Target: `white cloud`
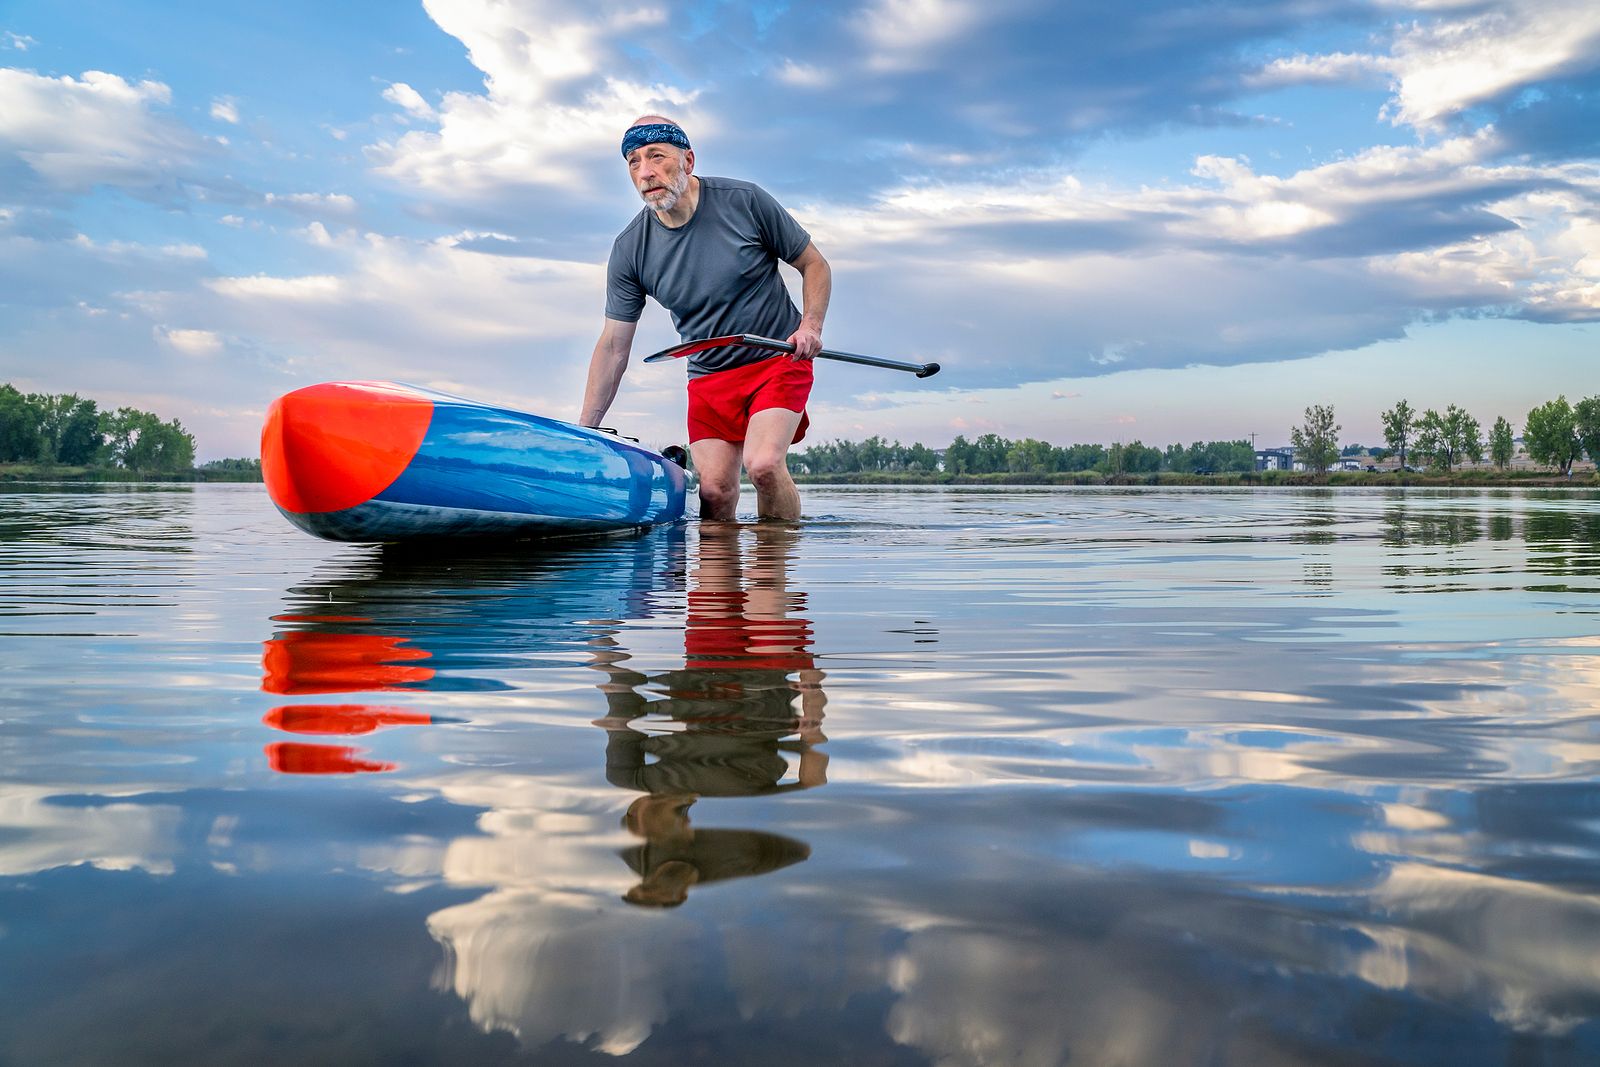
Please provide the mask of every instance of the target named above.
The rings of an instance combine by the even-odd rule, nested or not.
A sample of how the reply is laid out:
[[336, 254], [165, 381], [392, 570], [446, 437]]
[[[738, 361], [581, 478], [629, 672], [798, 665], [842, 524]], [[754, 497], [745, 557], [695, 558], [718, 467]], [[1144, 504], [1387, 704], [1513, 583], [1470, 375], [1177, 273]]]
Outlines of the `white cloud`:
[[[1259, 173], [1244, 159], [1207, 156], [1195, 161], [1195, 182], [1157, 187], [1090, 187], [1070, 176], [952, 185], [916, 184], [887, 192], [873, 206], [805, 205], [800, 213], [835, 266], [840, 284], [830, 327], [865, 332], [859, 346], [913, 347], [956, 373], [1012, 383], [1143, 368], [1275, 361], [1395, 339], [1420, 318], [1466, 311], [1559, 320], [1599, 320], [1600, 225], [1588, 221], [1600, 196], [1600, 179], [1583, 167], [1495, 164], [1499, 145], [1492, 131], [1426, 146], [1382, 147], [1282, 176]], [[851, 307], [856, 286], [871, 289], [872, 315]], [[913, 309], [943, 309], [936, 333]]]
[[70, 792], [13, 781], [0, 798], [0, 824], [6, 844], [0, 851], [0, 876], [14, 877], [61, 867], [86, 866], [115, 871], [142, 870], [159, 876], [173, 873], [183, 811], [177, 806], [120, 802], [109, 796], [99, 803], [75, 807], [59, 804], [60, 793]]
[[797, 88], [812, 89], [831, 87], [835, 80], [833, 75], [819, 67], [795, 62], [789, 58], [776, 70], [776, 77], [784, 84]]
[[13, 155], [51, 186], [80, 192], [101, 184], [133, 188], [167, 186], [200, 152], [200, 141], [188, 131], [160, 116], [154, 109], [171, 101], [170, 88], [154, 80], [131, 83], [111, 73], [88, 71], [79, 80], [68, 76], [51, 78], [12, 68], [0, 68], [0, 160]]
[[312, 275], [292, 277], [276, 277], [264, 275], [223, 277], [206, 281], [206, 287], [225, 297], [274, 304], [297, 304], [326, 303], [340, 299], [344, 289], [341, 279], [332, 275]]
[[37, 42], [34, 38], [8, 31], [4, 35], [3, 46], [18, 51], [26, 51]]
[[184, 260], [205, 260], [208, 252], [201, 246], [190, 243], [176, 243], [159, 246], [117, 240], [98, 242], [82, 234], [77, 234], [71, 240], [72, 245], [103, 258], [122, 258], [135, 257], [146, 258], [159, 257]]
[[868, 64], [871, 69], [886, 71], [918, 69], [930, 63], [938, 48], [954, 43], [978, 22], [978, 8], [965, 0], [877, 0], [857, 16], [854, 27], [871, 51]]
[[1361, 81], [1392, 74], [1396, 68], [1396, 62], [1384, 56], [1340, 52], [1320, 55], [1303, 54], [1274, 60], [1248, 79], [1247, 83], [1258, 88], [1270, 88], [1288, 85]]
[[[667, 85], [635, 83], [610, 73], [630, 67], [616, 40], [632, 31], [665, 23], [665, 11], [620, 4], [535, 3], [530, 0], [428, 0], [425, 6], [437, 25], [467, 46], [469, 60], [485, 74], [483, 93], [446, 92], [436, 112], [437, 131], [412, 130], [394, 141], [368, 146], [368, 156], [380, 173], [440, 197], [459, 199], [491, 197], [509, 188], [544, 186], [586, 187], [585, 176], [614, 150], [621, 129], [642, 110], [686, 108], [697, 94]], [[384, 94], [414, 115], [403, 93]]]
[[177, 329], [159, 326], [154, 331], [157, 339], [183, 355], [198, 358], [209, 357], [221, 351], [223, 345], [222, 338], [215, 332], [197, 329]]
[[1420, 127], [1435, 126], [1441, 119], [1525, 84], [1600, 68], [1600, 6], [1589, 0], [1514, 0], [1488, 10], [1470, 9], [1465, 17], [1414, 25], [1401, 32], [1393, 46], [1398, 82], [1394, 111], [1396, 121]]
[[354, 198], [346, 194], [308, 193], [280, 194], [266, 193], [263, 200], [266, 205], [280, 208], [308, 217], [330, 216], [344, 218], [352, 217], [357, 213], [358, 203]]
[[236, 99], [229, 97], [220, 97], [212, 101], [210, 112], [211, 117], [231, 124], [238, 124], [240, 120]]
[[428, 381], [447, 374], [471, 385], [471, 394], [524, 395], [530, 356], [550, 345], [563, 353], [558, 366], [541, 369], [537, 388], [552, 390], [530, 408], [547, 411], [577, 406], [589, 348], [600, 327], [603, 281], [599, 265], [485, 254], [456, 246], [456, 237], [419, 241], [348, 231], [337, 235], [325, 233], [321, 253], [335, 259], [338, 273], [295, 276], [234, 276], [207, 280], [204, 288], [218, 300], [180, 295], [151, 309], [169, 321], [184, 316], [218, 324], [229, 336], [247, 336], [326, 377], [373, 377]]
[[418, 119], [429, 121], [436, 121], [437, 115], [435, 111], [414, 88], [405, 83], [392, 83], [382, 94], [384, 99], [396, 104]]
[[1468, 108], [1505, 96], [1520, 87], [1600, 69], [1600, 6], [1589, 0], [1506, 0], [1492, 5], [1405, 0], [1397, 5], [1420, 12], [1425, 18], [1396, 26], [1388, 55], [1337, 53], [1280, 58], [1266, 65], [1249, 83], [1259, 87], [1389, 77], [1395, 94], [1384, 111], [1394, 122], [1428, 130]]

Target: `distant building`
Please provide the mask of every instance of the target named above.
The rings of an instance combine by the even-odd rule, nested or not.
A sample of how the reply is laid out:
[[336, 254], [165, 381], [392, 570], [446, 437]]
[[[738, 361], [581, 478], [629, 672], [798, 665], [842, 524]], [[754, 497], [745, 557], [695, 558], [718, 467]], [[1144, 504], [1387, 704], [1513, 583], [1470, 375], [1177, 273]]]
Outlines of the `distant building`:
[[1289, 447], [1261, 449], [1255, 451], [1255, 467], [1256, 471], [1304, 469], [1297, 467], [1294, 456], [1294, 449]]

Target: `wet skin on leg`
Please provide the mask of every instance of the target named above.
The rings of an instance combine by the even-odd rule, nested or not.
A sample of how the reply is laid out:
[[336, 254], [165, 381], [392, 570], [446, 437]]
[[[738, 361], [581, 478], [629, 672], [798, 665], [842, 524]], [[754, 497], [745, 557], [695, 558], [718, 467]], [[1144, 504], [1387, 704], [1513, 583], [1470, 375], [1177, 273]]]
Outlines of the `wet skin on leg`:
[[757, 491], [757, 509], [759, 518], [794, 522], [801, 518], [801, 505], [798, 491], [788, 470], [786, 460], [788, 450], [802, 417], [802, 413], [782, 408], [766, 408], [751, 415], [747, 427], [747, 436], [743, 446], [743, 462]]
[[699, 478], [700, 516], [703, 520], [730, 521], [735, 519], [739, 496], [740, 447], [738, 443], [709, 438], [691, 442], [690, 449]]

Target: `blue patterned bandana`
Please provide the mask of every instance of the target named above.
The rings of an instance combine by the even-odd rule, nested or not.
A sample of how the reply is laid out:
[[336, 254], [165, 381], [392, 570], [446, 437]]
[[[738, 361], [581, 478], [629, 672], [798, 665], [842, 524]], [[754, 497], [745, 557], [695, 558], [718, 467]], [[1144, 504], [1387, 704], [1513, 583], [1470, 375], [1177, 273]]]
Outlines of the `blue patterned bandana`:
[[631, 152], [644, 145], [654, 143], [667, 143], [685, 150], [691, 150], [691, 145], [684, 131], [673, 123], [655, 123], [633, 126], [626, 131], [621, 144], [622, 155], [626, 159]]

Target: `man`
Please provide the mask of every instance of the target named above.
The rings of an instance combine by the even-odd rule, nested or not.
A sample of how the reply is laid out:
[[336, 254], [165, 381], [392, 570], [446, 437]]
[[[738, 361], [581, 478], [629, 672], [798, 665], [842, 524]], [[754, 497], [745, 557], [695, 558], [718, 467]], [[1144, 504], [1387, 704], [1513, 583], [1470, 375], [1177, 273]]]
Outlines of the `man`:
[[[683, 129], [663, 115], [644, 115], [625, 132], [621, 150], [645, 207], [615, 241], [608, 266], [605, 324], [592, 358], [579, 422], [597, 427], [616, 396], [647, 295], [667, 307], [683, 340], [744, 333], [787, 339], [797, 350], [788, 358], [740, 345], [689, 356], [688, 423], [691, 453], [700, 478], [701, 518], [713, 520], [735, 519], [741, 462], [755, 487], [760, 518], [794, 521], [800, 518], [800, 499], [785, 462], [789, 445], [802, 439], [809, 422], [805, 410], [831, 290], [831, 269], [804, 229], [770, 195], [750, 182], [695, 175], [695, 154]], [[801, 274], [804, 312], [795, 309], [778, 272], [780, 259]]]

